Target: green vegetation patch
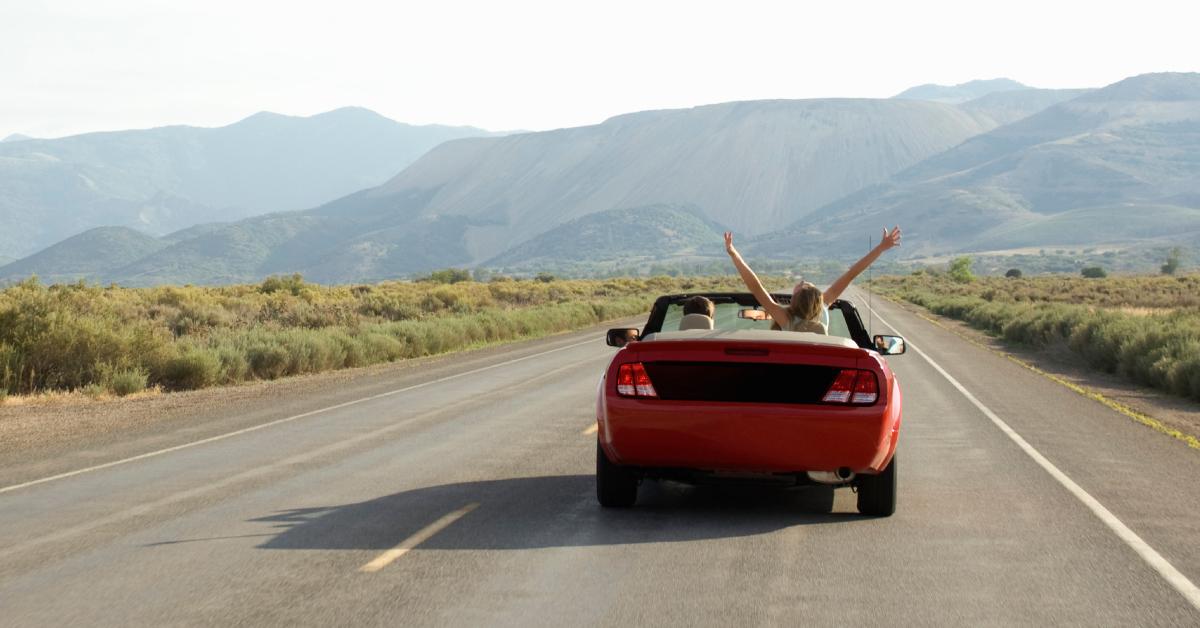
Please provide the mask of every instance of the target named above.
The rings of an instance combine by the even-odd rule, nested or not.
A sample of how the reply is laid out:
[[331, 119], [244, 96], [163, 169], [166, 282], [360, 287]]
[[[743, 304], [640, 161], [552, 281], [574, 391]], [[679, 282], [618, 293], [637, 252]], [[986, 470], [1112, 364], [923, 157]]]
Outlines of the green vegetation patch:
[[452, 272], [454, 283], [398, 282], [330, 287], [307, 283], [298, 275], [269, 278], [260, 284], [214, 287], [123, 288], [76, 284], [45, 286], [32, 279], [0, 291], [0, 390], [4, 395], [69, 390], [126, 395], [154, 386], [169, 390], [183, 390], [375, 364], [562, 332], [648, 311], [654, 297], [664, 293], [743, 290], [733, 277], [556, 280], [549, 276], [521, 281], [498, 277], [488, 282], [462, 280]]
[[1180, 276], [1131, 276], [1102, 278], [1066, 277], [1010, 278], [984, 277], [965, 283], [940, 274], [920, 273], [912, 276], [879, 278], [872, 286], [881, 293], [920, 305], [935, 313], [957, 319], [1007, 341], [1039, 347], [1065, 346], [1092, 367], [1174, 394], [1200, 401], [1200, 275]]

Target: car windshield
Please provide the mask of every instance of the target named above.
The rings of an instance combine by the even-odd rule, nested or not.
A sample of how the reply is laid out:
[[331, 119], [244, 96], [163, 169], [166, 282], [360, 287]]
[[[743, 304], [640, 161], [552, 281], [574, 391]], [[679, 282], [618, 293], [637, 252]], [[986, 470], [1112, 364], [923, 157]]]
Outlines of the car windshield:
[[[739, 318], [738, 312], [743, 309], [751, 309], [733, 302], [715, 303], [714, 329], [721, 330], [732, 330], [755, 329], [770, 330], [772, 322], [769, 318], [759, 321], [748, 318]], [[830, 322], [829, 335], [847, 338], [852, 338], [843, 313], [840, 309], [834, 308], [829, 310]], [[678, 331], [684, 313], [682, 304], [672, 304], [668, 305], [661, 328], [662, 331]], [[762, 310], [757, 307], [753, 309]]]

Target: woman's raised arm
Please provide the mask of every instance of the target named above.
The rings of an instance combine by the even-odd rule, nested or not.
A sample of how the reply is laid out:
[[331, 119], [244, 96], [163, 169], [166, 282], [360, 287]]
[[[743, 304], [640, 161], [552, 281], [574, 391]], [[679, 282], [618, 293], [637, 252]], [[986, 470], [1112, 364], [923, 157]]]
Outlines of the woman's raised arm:
[[900, 245], [901, 237], [901, 230], [897, 225], [890, 232], [885, 228], [880, 242], [869, 253], [854, 264], [849, 269], [824, 291], [823, 296], [824, 304], [828, 305], [836, 301], [855, 278], [865, 270], [883, 253], [889, 249]]
[[786, 309], [774, 301], [761, 282], [741, 256], [734, 246], [731, 232], [725, 232], [724, 236], [726, 250], [744, 283], [762, 307], [781, 328], [788, 329], [789, 325], [788, 315]]

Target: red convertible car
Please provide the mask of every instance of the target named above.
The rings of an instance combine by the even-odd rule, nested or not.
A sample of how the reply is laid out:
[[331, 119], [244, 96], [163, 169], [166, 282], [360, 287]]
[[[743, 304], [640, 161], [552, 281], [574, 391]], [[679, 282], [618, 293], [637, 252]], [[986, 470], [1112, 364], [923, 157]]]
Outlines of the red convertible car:
[[[749, 293], [703, 294], [717, 306], [711, 324], [685, 319], [683, 303], [694, 295], [672, 295], [658, 298], [644, 329], [609, 329], [608, 343], [619, 348], [601, 381], [598, 396], [597, 497], [604, 507], [626, 507], [635, 504], [639, 485], [645, 479], [663, 479], [693, 483], [732, 480], [766, 481], [792, 485], [815, 483], [856, 489], [858, 510], [866, 515], [889, 516], [895, 512], [897, 469], [895, 454], [901, 421], [901, 393], [898, 381], [882, 356], [904, 353], [905, 343], [899, 336], [869, 335], [853, 305], [840, 299], [830, 306], [829, 335], [770, 330], [770, 322]], [[781, 294], [773, 297], [785, 306], [791, 295]]]

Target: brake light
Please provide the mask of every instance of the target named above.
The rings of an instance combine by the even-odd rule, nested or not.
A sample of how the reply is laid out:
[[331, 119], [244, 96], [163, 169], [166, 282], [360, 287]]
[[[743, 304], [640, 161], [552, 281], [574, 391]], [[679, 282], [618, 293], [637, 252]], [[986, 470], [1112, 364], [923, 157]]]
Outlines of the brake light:
[[874, 404], [878, 397], [878, 386], [876, 377], [874, 373], [866, 370], [860, 370], [856, 379], [853, 395], [850, 400], [852, 404]]
[[656, 398], [657, 394], [649, 377], [642, 363], [632, 363], [619, 365], [617, 377], [617, 391], [621, 396]]
[[823, 397], [823, 402], [837, 404], [860, 404], [865, 405], [875, 403], [878, 398], [878, 382], [874, 373], [866, 370], [842, 369]]
[[844, 369], [840, 371], [835, 380], [827, 391], [823, 398], [824, 403], [846, 403], [849, 401], [853, 391], [856, 374], [855, 370]]

